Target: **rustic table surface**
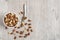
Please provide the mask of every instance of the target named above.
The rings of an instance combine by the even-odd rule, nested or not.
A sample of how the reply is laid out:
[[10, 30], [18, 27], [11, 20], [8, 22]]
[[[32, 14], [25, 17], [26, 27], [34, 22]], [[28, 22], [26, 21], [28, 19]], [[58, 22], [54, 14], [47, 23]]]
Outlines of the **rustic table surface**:
[[[60, 40], [60, 0], [0, 0], [0, 40], [13, 40], [13, 37], [7, 34], [7, 31], [4, 29], [5, 25], [3, 23], [3, 18], [5, 13], [8, 12], [13, 12], [18, 13], [22, 8], [22, 4], [26, 2], [27, 6], [27, 11], [26, 16], [31, 19], [32, 19], [32, 23], [33, 31], [31, 35], [29, 36], [31, 37], [28, 37], [24, 39], [24, 38], [20, 40]], [[18, 38], [17, 40], [19, 40]], [[17, 13], [17, 15], [18, 15], [18, 14]]]

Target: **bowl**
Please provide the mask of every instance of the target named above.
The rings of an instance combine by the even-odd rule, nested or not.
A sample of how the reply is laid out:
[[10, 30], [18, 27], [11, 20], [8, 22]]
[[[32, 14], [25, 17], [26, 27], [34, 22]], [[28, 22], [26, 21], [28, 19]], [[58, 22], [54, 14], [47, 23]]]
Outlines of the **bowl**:
[[3, 22], [6, 27], [15, 27], [18, 23], [18, 15], [16, 13], [12, 13], [8, 12], [9, 13], [5, 13], [3, 18]]

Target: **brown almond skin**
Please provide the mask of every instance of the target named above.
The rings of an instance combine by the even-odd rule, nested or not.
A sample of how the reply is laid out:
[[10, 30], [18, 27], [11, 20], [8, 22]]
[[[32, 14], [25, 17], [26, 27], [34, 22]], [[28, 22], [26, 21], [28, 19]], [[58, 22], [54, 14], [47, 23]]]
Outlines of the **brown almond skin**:
[[17, 30], [13, 29], [12, 32], [15, 32]]
[[27, 18], [28, 17], [23, 17], [22, 20], [26, 20]]
[[16, 27], [19, 29], [21, 27]]
[[5, 29], [8, 29], [6, 26]]
[[26, 30], [29, 32], [29, 29]]
[[13, 33], [14, 32], [9, 33], [12, 35]]
[[14, 39], [16, 39], [16, 36], [14, 36]]
[[32, 28], [30, 31], [33, 32]]
[[22, 36], [19, 36], [20, 39]]
[[22, 14], [23, 14], [22, 10], [21, 13]]
[[21, 22], [20, 27], [23, 27], [25, 25], [22, 23]]
[[25, 34], [24, 37], [25, 39], [27, 36], [27, 34]]
[[24, 38], [25, 38], [31, 34], [29, 33], [27, 34], [25, 34]]
[[29, 35], [30, 35], [30, 33], [26, 34]]
[[28, 28], [31, 28], [31, 26], [28, 26]]
[[21, 31], [20, 30], [20, 34], [23, 34], [25, 32]]
[[24, 24], [27, 25], [27, 23]]
[[31, 25], [31, 23], [27, 24], [30, 25]]
[[16, 28], [15, 26], [14, 28]]
[[28, 22], [31, 22], [30, 18], [29, 20], [28, 18]]
[[16, 31], [16, 33], [19, 33], [19, 31]]

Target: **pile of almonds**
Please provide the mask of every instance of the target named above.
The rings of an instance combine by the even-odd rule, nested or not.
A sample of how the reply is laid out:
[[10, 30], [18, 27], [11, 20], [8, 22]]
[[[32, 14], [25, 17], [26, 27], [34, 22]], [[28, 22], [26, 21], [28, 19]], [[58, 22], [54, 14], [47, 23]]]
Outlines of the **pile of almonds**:
[[[17, 36], [15, 36], [16, 34], [19, 34], [19, 36], [18, 36], [19, 38], [25, 38], [29, 36], [31, 32], [33, 32], [33, 30], [32, 31], [31, 20], [26, 17], [22, 17], [22, 20], [24, 20], [25, 21], [26, 20], [27, 22], [21, 22], [20, 26], [15, 26], [14, 29], [12, 30], [12, 32], [10, 32], [10, 33], [8, 32], [9, 34], [14, 35], [14, 40], [16, 40], [17, 39]], [[18, 29], [24, 28], [24, 30], [17, 30]], [[24, 14], [21, 12], [22, 15]], [[6, 29], [8, 28], [6, 27]], [[26, 27], [28, 27], [26, 28]], [[15, 18], [15, 17], [14, 17]], [[18, 19], [17, 19], [18, 20]], [[17, 21], [18, 22], [18, 21]]]
[[18, 17], [15, 17], [17, 16], [13, 13], [14, 14], [11, 13], [10, 13], [6, 14], [6, 16], [4, 18], [4, 22], [7, 26], [12, 27], [16, 25], [18, 21]]

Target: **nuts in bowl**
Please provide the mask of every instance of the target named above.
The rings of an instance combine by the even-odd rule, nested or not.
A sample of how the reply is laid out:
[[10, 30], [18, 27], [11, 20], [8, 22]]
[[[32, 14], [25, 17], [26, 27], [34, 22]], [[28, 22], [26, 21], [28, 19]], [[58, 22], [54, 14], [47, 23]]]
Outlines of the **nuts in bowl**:
[[11, 27], [15, 26], [18, 22], [18, 16], [17, 18], [16, 14], [12, 13], [9, 13], [5, 15], [4, 18], [4, 22], [6, 26]]

